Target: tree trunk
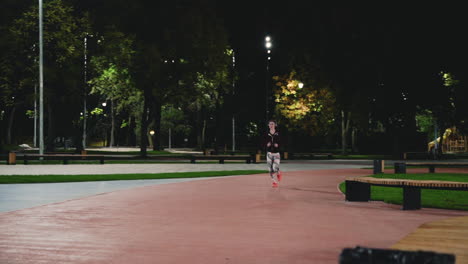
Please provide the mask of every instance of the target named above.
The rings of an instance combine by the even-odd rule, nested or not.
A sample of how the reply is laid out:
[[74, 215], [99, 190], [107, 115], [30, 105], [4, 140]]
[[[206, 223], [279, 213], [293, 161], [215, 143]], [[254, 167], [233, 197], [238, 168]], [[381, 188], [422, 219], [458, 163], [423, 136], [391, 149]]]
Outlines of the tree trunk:
[[140, 152], [141, 156], [146, 157], [147, 155], [147, 139], [148, 121], [148, 117], [149, 105], [150, 95], [149, 97], [150, 92], [146, 91], [149, 89], [145, 89], [144, 94], [144, 105], [142, 113], [141, 121], [140, 140]]
[[136, 140], [135, 129], [136, 125], [135, 122], [135, 118], [133, 118], [130, 114], [129, 117], [129, 122], [127, 138], [127, 145], [130, 146], [136, 146]]
[[436, 140], [437, 145], [438, 145], [436, 156], [437, 159], [441, 159], [443, 155], [443, 145], [444, 141], [443, 137], [445, 132], [445, 129], [443, 125], [439, 124], [439, 132], [440, 142], [439, 140], [438, 144]]
[[161, 122], [162, 104], [160, 100], [156, 98], [153, 100], [154, 104], [154, 113], [153, 111], [154, 128], [156, 133], [154, 138], [153, 139], [153, 150], [162, 150], [162, 146], [161, 143], [162, 139], [161, 126]]
[[114, 101], [115, 100], [111, 99], [111, 125], [110, 138], [109, 147], [113, 147], [115, 144], [115, 122], [114, 105]]
[[342, 109], [341, 113], [342, 121], [341, 119], [342, 128], [342, 132], [341, 136], [342, 140], [342, 154], [345, 155], [347, 154], [347, 136], [349, 128], [350, 120], [350, 112], [347, 112], [345, 116], [345, 113]]
[[7, 128], [6, 143], [7, 144], [12, 144], [12, 129], [14, 118], [14, 117], [16, 110], [16, 106], [13, 106], [9, 114], [8, 124]]
[[222, 150], [223, 152], [224, 138], [222, 132], [223, 132], [223, 128], [224, 122], [223, 117], [221, 113], [220, 104], [218, 100], [215, 105], [215, 150], [215, 154], [219, 154]]
[[357, 129], [354, 127], [353, 126], [352, 133], [352, 149], [353, 153], [357, 153], [358, 152], [357, 145]]
[[48, 126], [47, 130], [48, 132], [46, 137], [45, 135], [46, 141], [46, 151], [52, 152], [55, 151], [55, 146], [54, 142], [55, 138], [55, 127], [54, 123], [55, 121], [53, 113], [53, 106], [52, 108], [53, 103], [50, 102], [50, 99], [47, 104], [48, 111]]
[[207, 120], [205, 119], [204, 118], [203, 123], [201, 136], [202, 148], [203, 149], [207, 148], [206, 147], [206, 137], [205, 139], [206, 130]]
[[197, 99], [196, 105], [197, 109], [196, 117], [197, 121], [195, 126], [196, 130], [197, 141], [197, 145], [200, 150], [203, 150], [202, 131], [203, 127], [202, 123], [202, 116], [200, 103]]

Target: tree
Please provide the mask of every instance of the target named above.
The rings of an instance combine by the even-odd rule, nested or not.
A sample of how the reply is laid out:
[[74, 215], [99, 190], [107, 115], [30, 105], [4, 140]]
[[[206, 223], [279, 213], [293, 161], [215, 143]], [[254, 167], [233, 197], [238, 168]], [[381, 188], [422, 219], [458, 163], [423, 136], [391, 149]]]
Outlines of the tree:
[[161, 129], [160, 133], [166, 136], [171, 137], [171, 139], [178, 135], [182, 136], [184, 139], [188, 137], [191, 132], [192, 127], [189, 123], [189, 121], [186, 117], [182, 108], [177, 108], [171, 105], [166, 105], [162, 107], [161, 120]]
[[[166, 104], [173, 104], [177, 106], [181, 102], [194, 101], [198, 95], [195, 89], [195, 84], [200, 73], [204, 76], [216, 75], [220, 64], [225, 62], [225, 51], [227, 47], [227, 38], [221, 26], [207, 0], [199, 3], [188, 3], [183, 1], [163, 2], [164, 8], [151, 6], [140, 6], [139, 11], [135, 17], [141, 17], [152, 18], [137, 21], [143, 26], [136, 31], [136, 53], [135, 62], [132, 72], [137, 86], [143, 91], [144, 103], [142, 115], [141, 146], [142, 155], [146, 155], [146, 141], [148, 124], [153, 123], [158, 137], [154, 145], [155, 149], [160, 149], [160, 128], [162, 106]], [[147, 34], [150, 27], [153, 34]], [[152, 13], [145, 16], [148, 12]]]
[[[457, 126], [458, 124], [456, 117], [457, 108], [455, 96], [455, 92], [459, 84], [459, 82], [454, 75], [448, 72], [443, 72], [443, 71], [439, 73], [440, 80], [439, 85], [434, 85], [434, 88], [436, 88], [431, 104], [425, 106], [430, 110], [430, 111], [437, 126], [438, 133], [440, 141], [436, 144], [441, 145], [443, 144], [445, 130], [454, 126]], [[437, 156], [441, 157], [443, 153], [442, 146], [437, 149]]]
[[315, 86], [312, 78], [306, 78], [309, 83], [303, 82], [296, 72], [292, 71], [289, 75], [283, 76], [277, 76], [273, 77], [276, 87], [274, 94], [276, 105], [276, 113], [282, 123], [292, 130], [301, 130], [306, 131], [311, 135], [325, 135], [328, 133], [330, 126], [334, 124], [336, 110], [334, 106], [335, 101], [334, 97], [327, 87]]
[[138, 119], [141, 115], [141, 107], [138, 107], [143, 97], [140, 90], [137, 89], [130, 74], [129, 67], [131, 67], [134, 52], [132, 48], [133, 42], [132, 38], [128, 37], [112, 28], [100, 37], [100, 54], [92, 58], [91, 62], [96, 76], [90, 80], [91, 89], [90, 94], [98, 94], [105, 100], [110, 102], [111, 125], [109, 147], [116, 145], [115, 136], [117, 128], [116, 119], [116, 115], [122, 115], [124, 119], [128, 119], [128, 124], [132, 124], [132, 120]]
[[[73, 133], [73, 120], [79, 119], [79, 103], [77, 99], [81, 98], [80, 89], [83, 85], [81, 81], [81, 63], [79, 63], [83, 49], [82, 39], [84, 32], [89, 31], [89, 24], [86, 16], [77, 17], [72, 7], [59, 0], [51, 0], [44, 3], [44, 72], [45, 76], [44, 99], [48, 115], [48, 149], [53, 148], [53, 140], [56, 131], [63, 134]], [[16, 106], [21, 105], [29, 108], [34, 100], [34, 85], [37, 76], [38, 34], [38, 6], [34, 4], [18, 18], [13, 21], [8, 27], [8, 33], [9, 43], [1, 61], [2, 75], [2, 84], [5, 94], [4, 98], [15, 98], [15, 102], [4, 102], [12, 107], [9, 112], [13, 113]], [[61, 126], [56, 128], [53, 123], [55, 118], [69, 121], [61, 122]], [[9, 124], [13, 122], [14, 115], [10, 115]], [[64, 111], [54, 111], [53, 109], [62, 107]]]

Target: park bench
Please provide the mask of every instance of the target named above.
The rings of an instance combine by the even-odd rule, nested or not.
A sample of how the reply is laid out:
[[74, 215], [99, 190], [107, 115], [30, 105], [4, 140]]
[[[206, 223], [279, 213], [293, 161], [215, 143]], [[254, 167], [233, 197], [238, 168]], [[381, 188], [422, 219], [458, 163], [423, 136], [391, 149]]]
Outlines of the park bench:
[[396, 179], [391, 179], [368, 177], [353, 177], [345, 179], [346, 189], [346, 201], [354, 202], [357, 201], [366, 202], [371, 200], [370, 193], [371, 195], [370, 186], [375, 186], [398, 187], [403, 188], [403, 203], [402, 210], [416, 210], [421, 208], [421, 189], [459, 190], [468, 191], [468, 182], [454, 182], [446, 181], [424, 180]]
[[332, 159], [333, 155], [333, 153], [292, 153], [289, 155], [291, 159], [295, 158], [304, 157], [310, 158], [321, 157], [327, 157], [328, 159]]
[[105, 155], [93, 155], [71, 154], [24, 154], [23, 157], [24, 164], [27, 165], [29, 160], [37, 160], [42, 158], [45, 160], [62, 160], [64, 164], [68, 164], [69, 160], [99, 160], [100, 164], [104, 164]]
[[394, 169], [395, 173], [406, 173], [406, 167], [412, 166], [423, 167], [428, 167], [429, 171], [429, 173], [435, 173], [435, 168], [438, 167], [464, 167], [468, 166], [468, 163], [464, 162], [395, 162], [394, 165]]
[[191, 163], [195, 163], [197, 159], [198, 160], [218, 160], [220, 164], [222, 164], [227, 160], [244, 160], [249, 164], [253, 162], [254, 163], [255, 163], [255, 159], [254, 155], [192, 155], [191, 158]]

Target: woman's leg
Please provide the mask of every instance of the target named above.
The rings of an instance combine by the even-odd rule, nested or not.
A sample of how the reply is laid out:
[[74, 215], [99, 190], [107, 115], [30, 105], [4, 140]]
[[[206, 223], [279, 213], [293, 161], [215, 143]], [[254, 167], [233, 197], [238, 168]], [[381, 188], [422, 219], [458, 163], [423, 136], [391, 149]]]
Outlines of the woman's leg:
[[271, 179], [272, 179], [273, 183], [275, 183], [277, 182], [275, 177], [274, 174], [275, 173], [274, 168], [274, 154], [267, 152], [266, 159], [267, 157], [267, 163]]
[[280, 153], [274, 153], [276, 154], [272, 154], [272, 161], [273, 159], [272, 165], [272, 169], [273, 173], [272, 178], [276, 178], [274, 179], [279, 180], [278, 176], [280, 161]]

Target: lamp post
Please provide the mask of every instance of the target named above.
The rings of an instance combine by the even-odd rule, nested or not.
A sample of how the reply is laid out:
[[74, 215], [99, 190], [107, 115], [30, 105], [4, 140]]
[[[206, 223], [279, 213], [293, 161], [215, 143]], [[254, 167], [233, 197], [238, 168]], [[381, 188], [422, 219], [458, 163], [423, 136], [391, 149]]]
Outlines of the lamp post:
[[265, 105], [266, 103], [266, 109], [265, 113], [266, 121], [268, 121], [269, 115], [269, 99], [270, 93], [269, 89], [270, 75], [270, 65], [271, 55], [272, 41], [270, 36], [266, 36], [265, 39], [265, 46], [267, 50], [267, 54], [266, 59], [267, 57], [266, 64], [266, 79], [265, 84], [266, 100]]
[[39, 154], [44, 154], [44, 123], [43, 102], [43, 19], [42, 0], [39, 0]]
[[84, 151], [86, 149], [87, 127], [87, 76], [87, 36], [88, 38], [87, 32], [84, 37], [84, 66], [83, 64], [84, 70], [84, 77], [83, 75], [84, 80], [83, 99], [83, 128], [82, 143], [82, 147]]
[[[232, 82], [233, 96], [235, 99], [235, 80], [234, 76], [235, 70], [235, 54], [233, 49], [232, 52]], [[232, 152], [234, 153], [236, 148], [235, 133], [235, 115], [233, 110], [232, 123]]]

